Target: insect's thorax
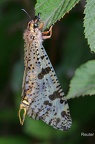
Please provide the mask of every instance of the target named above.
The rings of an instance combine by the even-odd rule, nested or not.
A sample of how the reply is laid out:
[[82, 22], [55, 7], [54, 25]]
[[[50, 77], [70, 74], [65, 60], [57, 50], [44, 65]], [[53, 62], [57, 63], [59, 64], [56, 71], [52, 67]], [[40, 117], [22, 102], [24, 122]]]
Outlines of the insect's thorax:
[[24, 65], [25, 67], [29, 66], [29, 63], [30, 65], [32, 61], [32, 64], [34, 60], [34, 63], [37, 59], [35, 57], [35, 61], [33, 58], [36, 54], [37, 56], [37, 49], [39, 49], [40, 45], [41, 45], [43, 40], [42, 39], [42, 35], [41, 31], [37, 28], [31, 30], [27, 29], [26, 30], [24, 33], [24, 36], [23, 37], [25, 42], [24, 47]]
[[31, 44], [35, 41], [39, 42], [37, 43], [42, 43], [42, 35], [41, 31], [37, 28], [30, 30], [26, 29], [25, 33], [24, 31], [24, 36], [23, 37], [25, 41], [26, 44]]

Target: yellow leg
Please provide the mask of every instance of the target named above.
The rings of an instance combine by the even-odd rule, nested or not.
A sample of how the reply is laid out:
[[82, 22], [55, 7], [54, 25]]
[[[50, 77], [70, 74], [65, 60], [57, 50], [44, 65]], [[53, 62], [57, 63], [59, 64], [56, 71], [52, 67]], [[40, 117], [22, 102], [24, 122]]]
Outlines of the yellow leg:
[[[42, 34], [45, 34], [43, 35], [42, 36], [43, 39], [47, 39], [51, 38], [52, 34], [52, 25], [49, 30], [49, 31], [42, 32]], [[51, 34], [47, 36], [44, 35], [46, 34], [47, 34], [49, 33]]]

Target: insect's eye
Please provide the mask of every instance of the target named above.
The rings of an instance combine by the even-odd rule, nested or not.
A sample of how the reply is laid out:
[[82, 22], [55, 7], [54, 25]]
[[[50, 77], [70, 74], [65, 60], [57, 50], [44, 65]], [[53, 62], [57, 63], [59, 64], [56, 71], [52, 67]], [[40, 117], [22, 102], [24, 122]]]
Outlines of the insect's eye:
[[38, 24], [36, 22], [34, 25], [34, 28], [37, 28], [38, 26]]

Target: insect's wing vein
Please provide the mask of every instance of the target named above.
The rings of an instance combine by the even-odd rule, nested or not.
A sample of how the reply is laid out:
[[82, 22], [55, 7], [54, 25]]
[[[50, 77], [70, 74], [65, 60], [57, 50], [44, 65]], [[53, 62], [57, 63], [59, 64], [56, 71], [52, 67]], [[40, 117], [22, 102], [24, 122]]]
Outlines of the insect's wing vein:
[[[29, 94], [27, 93], [28, 96], [30, 100], [30, 104], [31, 103], [27, 113], [30, 116], [33, 118], [42, 120], [48, 124], [52, 125], [55, 128], [62, 130], [67, 130], [71, 125], [71, 119], [69, 109], [66, 98], [63, 96], [64, 94], [59, 83], [54, 70], [50, 61], [44, 49], [41, 44], [35, 51], [36, 55], [37, 53], [37, 58], [35, 58], [34, 64], [33, 61], [31, 61], [34, 65], [34, 68], [37, 73], [36, 74], [34, 80], [32, 77], [31, 81], [30, 78], [31, 74], [32, 76], [33, 77], [33, 73], [29, 74], [29, 70], [26, 77], [26, 81], [30, 82], [28, 83], [33, 83], [32, 89], [31, 86], [30, 88], [29, 85], [25, 86], [25, 89], [29, 88]], [[38, 66], [36, 63], [37, 60]]]

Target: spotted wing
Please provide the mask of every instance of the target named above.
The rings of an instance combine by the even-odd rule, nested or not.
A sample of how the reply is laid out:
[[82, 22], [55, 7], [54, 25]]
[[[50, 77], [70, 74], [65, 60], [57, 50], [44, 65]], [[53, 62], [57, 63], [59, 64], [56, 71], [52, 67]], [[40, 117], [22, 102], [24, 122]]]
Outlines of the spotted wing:
[[28, 62], [28, 70], [26, 76], [25, 92], [28, 97], [28, 100], [30, 104], [29, 108], [27, 112], [28, 115], [35, 119], [41, 119], [41, 120], [57, 129], [62, 130], [66, 130], [70, 128], [72, 123], [70, 115], [70, 113], [67, 101], [65, 97], [62, 89], [60, 85], [54, 70], [45, 50], [41, 44], [39, 47], [34, 46], [36, 47], [31, 48], [30, 54], [30, 58], [31, 58]]

